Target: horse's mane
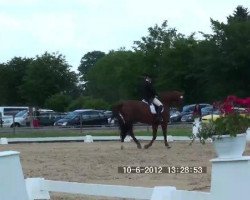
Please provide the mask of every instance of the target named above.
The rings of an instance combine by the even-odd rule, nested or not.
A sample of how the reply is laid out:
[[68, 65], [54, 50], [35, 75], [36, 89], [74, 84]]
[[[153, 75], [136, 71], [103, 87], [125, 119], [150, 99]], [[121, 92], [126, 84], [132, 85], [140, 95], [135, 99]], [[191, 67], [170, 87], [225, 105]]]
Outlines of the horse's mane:
[[182, 100], [183, 96], [184, 93], [179, 91], [162, 91], [164, 92], [160, 92], [159, 95], [159, 96], [161, 100], [164, 104], [169, 105], [173, 103], [174, 102], [179, 102], [176, 104], [180, 104]]
[[158, 94], [161, 96], [165, 96], [174, 95], [178, 95], [182, 94], [183, 96], [184, 92], [179, 91], [175, 90], [173, 91], [163, 91]]

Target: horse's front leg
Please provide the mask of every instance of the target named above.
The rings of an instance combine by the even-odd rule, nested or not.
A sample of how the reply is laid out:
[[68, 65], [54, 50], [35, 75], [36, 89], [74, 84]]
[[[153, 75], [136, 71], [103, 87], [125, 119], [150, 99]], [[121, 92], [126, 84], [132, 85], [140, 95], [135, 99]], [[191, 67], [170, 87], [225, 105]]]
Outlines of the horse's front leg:
[[157, 134], [158, 124], [153, 124], [152, 127], [153, 131], [153, 135], [152, 139], [148, 144], [143, 147], [146, 149], [147, 149], [151, 146], [152, 146], [153, 143], [157, 136]]
[[161, 125], [164, 138], [164, 142], [166, 147], [169, 148], [170, 148], [172, 147], [168, 144], [167, 139], [167, 123], [163, 122]]

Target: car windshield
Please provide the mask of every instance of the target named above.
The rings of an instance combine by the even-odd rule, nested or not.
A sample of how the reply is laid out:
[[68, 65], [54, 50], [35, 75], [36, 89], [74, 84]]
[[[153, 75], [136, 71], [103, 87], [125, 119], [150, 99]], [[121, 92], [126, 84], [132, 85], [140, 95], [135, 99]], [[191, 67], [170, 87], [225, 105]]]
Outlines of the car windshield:
[[212, 111], [213, 109], [213, 107], [212, 107], [208, 106], [210, 107], [205, 107], [200, 110], [202, 111]]
[[183, 107], [183, 112], [192, 111], [194, 110], [195, 105], [188, 105]]
[[75, 112], [70, 112], [63, 118], [68, 119], [73, 119], [76, 115], [77, 117], [77, 113]]
[[28, 110], [24, 110], [19, 112], [14, 116], [17, 117], [21, 117], [28, 112], [26, 111]]
[[214, 114], [218, 114], [218, 115], [222, 114], [220, 110], [216, 110], [212, 113]]

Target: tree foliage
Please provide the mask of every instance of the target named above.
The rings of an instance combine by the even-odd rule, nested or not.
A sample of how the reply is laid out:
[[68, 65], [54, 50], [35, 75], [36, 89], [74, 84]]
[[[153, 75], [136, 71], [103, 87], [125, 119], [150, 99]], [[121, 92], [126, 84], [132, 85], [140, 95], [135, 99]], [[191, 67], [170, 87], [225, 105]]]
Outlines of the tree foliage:
[[135, 53], [131, 51], [112, 51], [96, 63], [96, 64], [89, 72], [87, 78], [87, 84], [86, 86], [87, 90], [87, 94], [96, 98], [101, 98], [108, 102], [114, 102], [122, 99], [135, 98], [137, 94], [137, 87], [139, 83], [141, 71], [143, 71], [143, 66], [141, 66], [144, 58], [143, 54], [139, 52]]
[[99, 51], [91, 51], [93, 52], [89, 52], [82, 57], [80, 62], [80, 66], [78, 68], [78, 72], [79, 70], [81, 77], [82, 75], [81, 79], [84, 81], [86, 79], [86, 75], [88, 72], [97, 62], [99, 60], [106, 55], [104, 54], [106, 53]]
[[29, 104], [39, 106], [43, 106], [46, 100], [53, 95], [58, 93], [69, 94], [73, 91], [76, 86], [77, 81], [77, 77], [75, 73], [70, 71], [70, 66], [66, 62], [64, 57], [60, 54], [55, 53], [51, 54], [46, 52], [41, 56], [37, 56], [28, 66], [27, 72], [23, 78], [23, 83], [20, 87], [21, 94], [26, 100]]
[[250, 87], [249, 79], [250, 69], [249, 65], [250, 61], [249, 52], [250, 54], [250, 20], [249, 15], [247, 10], [240, 6], [236, 8], [236, 9], [233, 15], [228, 17], [228, 20], [226, 24], [222, 22], [211, 20], [212, 28], [213, 26], [214, 33], [211, 37], [211, 42], [216, 47], [212, 50], [217, 53], [216, 57], [211, 59], [216, 59], [210, 71], [209, 76], [213, 78], [214, 84], [218, 87], [220, 91], [216, 90], [216, 88], [214, 92], [218, 95], [223, 96], [230, 94], [241, 96], [245, 96], [249, 95]]
[[102, 99], [94, 98], [93, 98], [89, 96], [81, 96], [76, 99], [72, 101], [71, 102], [69, 106], [68, 105], [68, 110], [70, 111], [78, 109], [85, 109], [89, 108], [96, 109], [110, 109], [110, 104], [109, 104]]
[[1, 79], [0, 89], [1, 93], [0, 98], [0, 104], [7, 105], [25, 105], [26, 103], [25, 98], [21, 95], [19, 86], [23, 83], [23, 78], [26, 72], [28, 66], [32, 60], [32, 59], [27, 58], [15, 57], [13, 59], [4, 64], [0, 64], [0, 81]]
[[64, 112], [68, 111], [67, 109], [69, 106], [72, 100], [72, 99], [69, 95], [61, 94], [55, 94], [45, 100], [44, 106], [47, 108], [49, 108], [59, 112]]

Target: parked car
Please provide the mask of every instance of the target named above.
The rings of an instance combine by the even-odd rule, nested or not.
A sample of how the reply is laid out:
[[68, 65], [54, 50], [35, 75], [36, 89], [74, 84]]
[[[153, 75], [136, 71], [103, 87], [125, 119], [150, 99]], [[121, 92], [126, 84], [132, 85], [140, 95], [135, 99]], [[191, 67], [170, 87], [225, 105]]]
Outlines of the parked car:
[[210, 114], [202, 116], [202, 120], [201, 118], [202, 122], [206, 122], [204, 123], [211, 121], [209, 120], [213, 120], [213, 121], [220, 117], [221, 117], [221, 115], [220, 111], [216, 111], [212, 114]]
[[113, 114], [112, 111], [108, 110], [96, 110], [102, 112], [108, 119], [109, 125], [111, 122]]
[[69, 112], [64, 118], [60, 119], [54, 123], [54, 126], [59, 126], [63, 127], [70, 126], [78, 127], [82, 125], [82, 126], [95, 125], [108, 125], [108, 117], [103, 114], [103, 112], [97, 110], [89, 109], [83, 109], [81, 110], [76, 110], [72, 112]]
[[187, 115], [183, 115], [181, 118], [181, 122], [193, 122], [194, 121], [193, 116], [193, 114], [185, 114]]
[[53, 111], [44, 111], [39, 113], [41, 114], [38, 117], [39, 122], [40, 126], [53, 126], [55, 122], [59, 120], [60, 119], [61, 119], [66, 116], [66, 113], [62, 113]]
[[117, 125], [118, 123], [118, 119], [115, 117], [113, 117], [113, 112], [109, 110], [105, 110], [107, 111], [104, 111], [104, 115], [107, 116], [108, 120], [108, 124], [111, 125]]
[[26, 126], [26, 125], [28, 121], [28, 110], [23, 110], [19, 112], [14, 116], [14, 118], [13, 120], [13, 116], [9, 117], [5, 117], [3, 120], [2, 125], [4, 127], [11, 127], [16, 126], [14, 127]]
[[[192, 104], [184, 106], [182, 111], [181, 114], [181, 122], [193, 122], [194, 118], [193, 120], [193, 112], [196, 104]], [[210, 104], [204, 103], [199, 103], [199, 105], [201, 108], [201, 109], [205, 107], [211, 106]]]
[[[206, 122], [204, 123], [211, 121], [209, 120], [213, 120], [213, 121], [217, 119], [218, 118], [222, 117], [222, 115], [220, 111], [219, 110], [215, 110], [213, 113], [213, 114], [204, 115], [202, 118], [202, 122]], [[239, 115], [246, 116], [247, 110], [248, 109], [244, 108], [234, 107], [233, 110], [234, 108], [234, 112], [237, 112], [241, 114]]]
[[181, 115], [180, 110], [179, 112], [177, 108], [171, 108], [170, 111], [170, 121], [169, 122], [171, 123], [176, 122], [180, 122], [181, 118]]
[[[24, 110], [28, 110], [28, 107], [20, 106], [0, 106], [0, 127], [9, 127], [9, 125], [13, 124], [13, 116], [14, 116], [19, 112]], [[10, 119], [11, 117], [12, 119], [12, 120]]]
[[217, 109], [212, 106], [209, 106], [202, 108], [201, 111], [202, 116], [208, 115], [213, 113], [218, 112], [218, 109]]

